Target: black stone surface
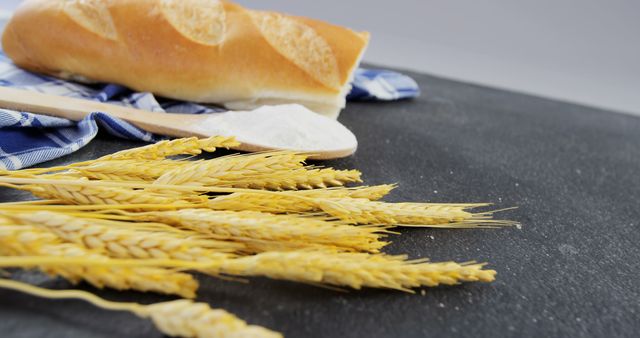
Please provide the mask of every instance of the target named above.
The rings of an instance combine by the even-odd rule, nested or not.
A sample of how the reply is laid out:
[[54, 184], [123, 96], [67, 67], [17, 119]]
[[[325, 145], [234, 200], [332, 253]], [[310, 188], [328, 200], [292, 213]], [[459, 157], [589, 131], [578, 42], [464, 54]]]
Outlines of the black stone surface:
[[[199, 299], [237, 314], [248, 321], [281, 331], [290, 337], [401, 337], [454, 336], [477, 337], [563, 337], [567, 336], [614, 337], [636, 336], [640, 329], [639, 235], [640, 209], [640, 118], [412, 73], [425, 92], [418, 100], [390, 103], [351, 103], [341, 116], [341, 121], [355, 132], [361, 144], [356, 156], [324, 164], [362, 170], [367, 183], [397, 182], [401, 187], [390, 196], [389, 201], [494, 202], [499, 208], [517, 206], [517, 210], [503, 213], [501, 217], [522, 221], [523, 229], [465, 230], [404, 229], [388, 251], [436, 260], [487, 261], [498, 271], [496, 283], [429, 289], [424, 296], [377, 290], [343, 293], [290, 283], [254, 278], [249, 285], [203, 278]], [[101, 311], [79, 301], [49, 301], [0, 290], [0, 337], [160, 337], [150, 323], [126, 314]], [[139, 144], [100, 137], [88, 147], [56, 163], [84, 160]], [[169, 299], [150, 294], [97, 291], [101, 296], [116, 300], [149, 302]], [[65, 288], [66, 282], [48, 280], [31, 273], [19, 273], [15, 276], [46, 287]], [[4, 202], [27, 196], [2, 189], [0, 198]], [[84, 284], [81, 288], [96, 291]]]

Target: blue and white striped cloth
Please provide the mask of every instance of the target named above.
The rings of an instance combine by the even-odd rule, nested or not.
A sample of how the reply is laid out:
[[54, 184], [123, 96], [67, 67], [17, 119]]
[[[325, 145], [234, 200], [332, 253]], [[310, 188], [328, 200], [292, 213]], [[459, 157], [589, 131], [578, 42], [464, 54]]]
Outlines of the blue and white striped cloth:
[[[155, 135], [139, 129], [124, 121], [109, 116], [107, 112], [94, 112], [80, 122], [23, 112], [0, 109], [0, 169], [16, 170], [54, 159], [74, 152], [87, 144], [97, 135], [99, 127], [115, 137], [152, 142], [163, 138], [159, 135]], [[111, 84], [93, 85], [82, 85], [28, 72], [18, 68], [0, 51], [0, 85], [50, 94], [93, 100], [132, 107], [149, 111], [191, 114], [206, 114], [225, 111], [217, 107], [165, 99], [158, 99], [151, 94], [134, 92], [121, 86]], [[348, 95], [348, 100], [370, 100], [389, 101], [415, 97], [419, 95], [419, 88], [414, 80], [404, 75], [388, 71], [359, 69], [356, 73], [352, 92]]]

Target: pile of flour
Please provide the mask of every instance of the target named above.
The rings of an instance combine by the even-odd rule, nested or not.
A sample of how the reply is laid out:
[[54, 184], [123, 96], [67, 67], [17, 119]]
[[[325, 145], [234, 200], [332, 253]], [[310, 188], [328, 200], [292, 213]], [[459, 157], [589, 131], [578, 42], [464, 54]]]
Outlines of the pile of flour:
[[332, 151], [357, 148], [357, 139], [350, 130], [337, 121], [317, 114], [303, 106], [295, 104], [287, 105], [265, 106], [252, 111], [233, 111], [212, 115], [197, 127], [207, 134], [214, 134], [226, 136], [235, 136], [238, 141], [242, 143], [262, 146], [267, 148], [296, 150], [303, 151]]

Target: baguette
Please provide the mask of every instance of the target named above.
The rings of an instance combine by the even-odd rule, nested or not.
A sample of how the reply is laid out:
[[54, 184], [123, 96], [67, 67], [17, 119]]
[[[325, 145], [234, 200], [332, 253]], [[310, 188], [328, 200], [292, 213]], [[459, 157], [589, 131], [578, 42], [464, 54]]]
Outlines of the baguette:
[[265, 104], [299, 103], [318, 113], [335, 118], [345, 105], [345, 98], [351, 88], [350, 83], [368, 43], [369, 35], [308, 18], [297, 17], [271, 12], [249, 10], [230, 2], [213, 0], [25, 0], [6, 26], [2, 39], [3, 51], [19, 66], [28, 70], [77, 81], [117, 83], [138, 91], [151, 92], [167, 98], [222, 105], [230, 109], [252, 109]]

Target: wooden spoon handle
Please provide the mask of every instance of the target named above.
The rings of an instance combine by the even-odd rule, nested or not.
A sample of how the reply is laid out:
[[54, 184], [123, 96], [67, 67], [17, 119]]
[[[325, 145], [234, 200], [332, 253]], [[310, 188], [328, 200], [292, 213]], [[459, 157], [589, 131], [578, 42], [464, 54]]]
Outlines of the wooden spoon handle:
[[194, 115], [173, 114], [161, 113], [155, 113], [137, 109], [108, 104], [88, 100], [57, 96], [35, 92], [5, 87], [0, 87], [0, 107], [9, 109], [65, 118], [70, 120], [79, 121], [93, 112], [104, 112], [114, 117], [127, 121], [140, 128], [153, 133], [177, 137], [202, 136], [189, 130], [191, 125], [201, 117]]

